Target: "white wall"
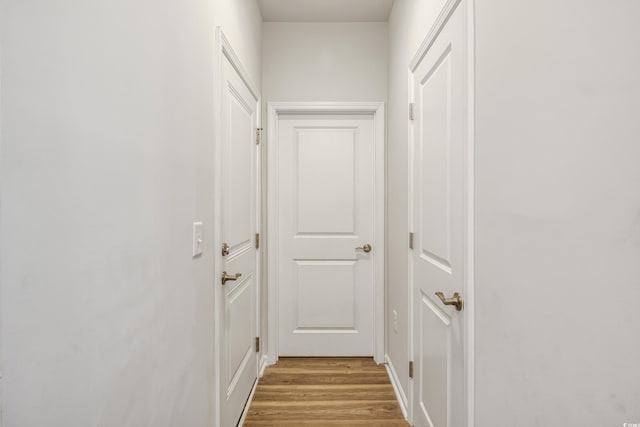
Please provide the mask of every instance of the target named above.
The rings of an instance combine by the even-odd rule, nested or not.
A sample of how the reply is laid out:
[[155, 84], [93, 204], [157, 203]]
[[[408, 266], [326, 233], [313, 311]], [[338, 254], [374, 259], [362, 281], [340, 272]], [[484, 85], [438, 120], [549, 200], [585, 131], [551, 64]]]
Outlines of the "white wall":
[[[635, 21], [640, 14], [640, 4], [631, 1], [597, 2], [544, 0], [529, 4], [507, 0], [477, 0], [477, 144], [477, 259], [476, 292], [477, 303], [476, 426], [601, 426], [640, 422], [640, 373], [637, 362], [640, 351], [640, 218], [640, 143], [640, 89], [638, 84], [640, 32]], [[389, 289], [388, 308], [399, 310], [400, 333], [389, 332], [389, 355], [407, 388], [406, 282], [407, 210], [406, 164], [407, 154], [407, 69], [409, 61], [444, 1], [396, 0], [389, 24], [390, 45], [388, 155], [389, 185]]]
[[[388, 206], [387, 229], [387, 266], [388, 284], [387, 307], [387, 339], [388, 356], [399, 378], [406, 397], [409, 391], [408, 364], [410, 357], [408, 350], [409, 342], [408, 277], [408, 137], [408, 73], [409, 63], [435, 20], [439, 11], [445, 0], [426, 1], [422, 0], [396, 0], [389, 21], [389, 68], [388, 145], [387, 159], [388, 179], [387, 200]], [[398, 333], [394, 332], [392, 318], [394, 309], [398, 316]]]
[[[2, 422], [4, 426], [206, 426], [213, 422], [213, 257], [212, 253], [213, 171], [213, 59], [215, 26], [221, 23], [256, 83], [260, 86], [260, 15], [254, 1], [161, 0], [157, 1], [9, 0], [2, 2], [2, 62], [1, 77], [2, 141], [1, 178], [2, 182], [1, 243], [1, 324], [3, 392]], [[191, 257], [191, 223], [196, 219], [205, 221], [205, 255], [195, 261]]]
[[[268, 102], [292, 101], [387, 101], [387, 64], [388, 60], [387, 43], [388, 36], [386, 23], [295, 23], [266, 22], [262, 24], [263, 32], [263, 107], [264, 115], [263, 126], [266, 134], [266, 106]], [[265, 343], [267, 338], [266, 291], [263, 295], [263, 323], [262, 336]], [[266, 171], [266, 151], [265, 156], [263, 171]], [[266, 178], [264, 189], [266, 195]]]
[[288, 23], [266, 22], [263, 25], [263, 99], [265, 103], [271, 101], [385, 101], [387, 97], [387, 23]]
[[640, 30], [636, 22], [640, 14], [640, 2], [623, 0], [608, 2], [571, 0], [563, 1], [542, 0], [527, 4], [508, 0], [477, 0], [477, 426], [621, 426], [625, 423], [640, 423], [640, 307], [640, 84]]

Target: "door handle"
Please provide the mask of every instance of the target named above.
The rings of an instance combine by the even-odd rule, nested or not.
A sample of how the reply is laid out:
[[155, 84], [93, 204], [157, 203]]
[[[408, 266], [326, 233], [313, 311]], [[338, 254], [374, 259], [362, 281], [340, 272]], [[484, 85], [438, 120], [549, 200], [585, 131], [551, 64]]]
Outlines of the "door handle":
[[365, 244], [365, 245], [361, 247], [357, 247], [354, 249], [359, 250], [361, 250], [366, 253], [367, 253], [371, 252], [372, 248], [373, 247], [369, 244]]
[[455, 292], [452, 298], [445, 298], [443, 292], [436, 292], [435, 294], [441, 301], [444, 305], [451, 305], [455, 306], [457, 311], [461, 311], [463, 307], [463, 302], [461, 297], [458, 292]]
[[241, 273], [237, 273], [234, 275], [229, 275], [225, 270], [222, 274], [221, 281], [222, 285], [225, 285], [227, 281], [236, 281], [240, 276], [241, 278]]

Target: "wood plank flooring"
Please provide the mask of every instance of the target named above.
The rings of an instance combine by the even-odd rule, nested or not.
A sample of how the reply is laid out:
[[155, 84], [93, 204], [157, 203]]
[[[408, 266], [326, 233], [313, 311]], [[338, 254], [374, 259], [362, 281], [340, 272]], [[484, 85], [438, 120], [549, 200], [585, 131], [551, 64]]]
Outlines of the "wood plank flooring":
[[258, 385], [244, 423], [244, 427], [265, 426], [309, 426], [313, 427], [336, 426], [405, 427], [409, 425], [404, 419], [386, 371], [383, 365], [377, 365], [372, 358], [281, 358], [276, 365], [267, 368]]

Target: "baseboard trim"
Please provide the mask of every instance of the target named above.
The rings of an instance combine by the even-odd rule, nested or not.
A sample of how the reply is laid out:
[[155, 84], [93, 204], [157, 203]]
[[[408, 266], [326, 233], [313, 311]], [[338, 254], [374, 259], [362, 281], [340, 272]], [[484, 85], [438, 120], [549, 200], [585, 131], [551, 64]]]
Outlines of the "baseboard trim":
[[264, 374], [265, 368], [271, 364], [269, 363], [268, 362], [268, 358], [266, 354], [261, 357], [259, 364], [259, 371], [258, 369], [259, 374], [258, 375], [260, 379]]
[[408, 400], [403, 390], [395, 369], [391, 360], [387, 354], [385, 356], [385, 366], [398, 401], [400, 405], [401, 410], [406, 420], [408, 420]]
[[242, 427], [246, 418], [254, 396], [259, 380], [264, 374], [265, 369], [268, 365], [267, 362], [267, 356], [263, 355], [260, 359], [258, 367], [258, 377], [255, 381], [249, 396], [245, 404], [241, 417], [239, 421], [238, 426]]
[[248, 414], [248, 411], [251, 405], [259, 380], [259, 378], [257, 378], [253, 386], [249, 396], [246, 402], [240, 419], [237, 426], [241, 427], [243, 426], [246, 418]]

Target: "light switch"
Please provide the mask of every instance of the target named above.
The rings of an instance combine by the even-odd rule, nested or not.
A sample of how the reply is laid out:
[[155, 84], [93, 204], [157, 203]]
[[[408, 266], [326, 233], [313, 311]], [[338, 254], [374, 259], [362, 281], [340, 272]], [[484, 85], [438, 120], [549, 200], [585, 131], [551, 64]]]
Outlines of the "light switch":
[[201, 255], [203, 251], [203, 222], [193, 222], [193, 245], [192, 256], [195, 257]]

